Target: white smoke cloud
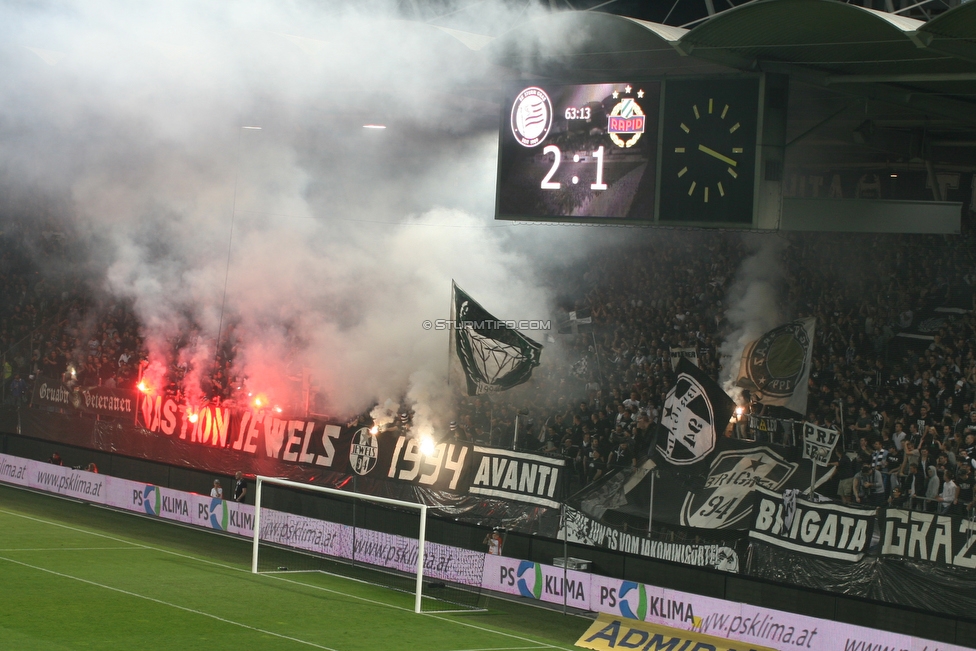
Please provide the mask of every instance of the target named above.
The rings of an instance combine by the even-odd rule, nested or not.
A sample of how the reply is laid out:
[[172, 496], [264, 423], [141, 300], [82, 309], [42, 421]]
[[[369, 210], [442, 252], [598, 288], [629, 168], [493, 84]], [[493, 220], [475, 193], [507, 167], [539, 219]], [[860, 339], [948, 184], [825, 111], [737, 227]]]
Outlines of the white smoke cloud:
[[742, 354], [746, 346], [766, 332], [783, 323], [785, 318], [781, 305], [786, 284], [785, 266], [783, 256], [789, 242], [777, 235], [750, 233], [743, 236], [744, 243], [751, 254], [743, 262], [729, 291], [726, 316], [732, 330], [720, 347], [720, 353], [724, 363], [721, 378], [724, 389], [741, 404], [741, 389], [735, 386]]
[[[450, 35], [427, 25], [398, 20], [389, 3], [318, 5], [301, 2], [147, 2], [87, 1], [40, 5], [2, 3], [0, 66], [6, 71], [0, 80], [0, 183], [66, 200], [73, 229], [91, 236], [93, 260], [88, 265], [98, 287], [112, 296], [130, 298], [143, 326], [154, 374], [161, 375], [177, 338], [188, 340], [179, 360], [193, 370], [187, 383], [192, 399], [203, 394], [201, 377], [213, 367], [216, 338], [236, 347], [236, 372], [247, 377], [248, 390], [279, 394], [311, 373], [327, 396], [329, 412], [344, 416], [406, 395], [418, 418], [434, 426], [446, 401], [447, 331], [424, 331], [422, 321], [448, 317], [452, 277], [497, 317], [545, 320], [550, 310], [546, 289], [536, 280], [540, 266], [565, 263], [587, 247], [587, 239], [624, 242], [626, 232], [595, 235], [593, 229], [520, 227], [493, 222], [497, 106], [489, 93], [456, 89], [492, 87], [487, 59]], [[531, 5], [484, 4], [492, 25], [504, 25], [533, 16]], [[386, 130], [363, 130], [365, 123], [385, 123]]]

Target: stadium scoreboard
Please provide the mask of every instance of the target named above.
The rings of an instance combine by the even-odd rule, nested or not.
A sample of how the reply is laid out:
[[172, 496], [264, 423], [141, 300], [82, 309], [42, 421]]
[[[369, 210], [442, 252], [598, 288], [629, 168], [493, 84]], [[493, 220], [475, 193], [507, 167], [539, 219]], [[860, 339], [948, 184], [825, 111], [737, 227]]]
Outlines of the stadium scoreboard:
[[763, 146], [763, 75], [583, 84], [525, 83], [509, 87], [503, 97], [496, 190], [496, 218], [506, 220], [553, 221], [762, 228], [762, 197], [766, 195], [758, 173], [765, 154], [776, 153], [776, 147]]

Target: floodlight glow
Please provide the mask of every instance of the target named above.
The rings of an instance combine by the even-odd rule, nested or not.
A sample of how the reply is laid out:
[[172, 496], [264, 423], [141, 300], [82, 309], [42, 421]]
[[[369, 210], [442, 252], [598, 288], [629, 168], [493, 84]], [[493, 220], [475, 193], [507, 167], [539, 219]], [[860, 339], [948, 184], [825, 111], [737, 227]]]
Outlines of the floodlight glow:
[[242, 129], [253, 130], [262, 130], [262, 127], [258, 126], [242, 126]]
[[362, 126], [364, 127], [362, 128], [371, 129], [386, 129], [386, 125], [372, 124], [367, 124]]

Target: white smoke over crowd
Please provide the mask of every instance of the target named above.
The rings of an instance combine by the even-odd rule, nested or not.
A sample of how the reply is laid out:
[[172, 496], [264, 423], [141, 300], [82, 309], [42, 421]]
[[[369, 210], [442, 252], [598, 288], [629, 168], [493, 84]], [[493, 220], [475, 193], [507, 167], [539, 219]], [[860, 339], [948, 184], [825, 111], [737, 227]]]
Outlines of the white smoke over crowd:
[[[233, 351], [235, 383], [270, 396], [299, 385], [318, 384], [328, 413], [340, 417], [370, 409], [385, 423], [409, 406], [419, 427], [437, 427], [449, 411], [447, 330], [424, 330], [422, 322], [448, 318], [452, 278], [492, 313], [507, 319], [549, 319], [554, 305], [539, 273], [570, 265], [593, 247], [633, 244], [635, 231], [515, 225], [493, 221], [499, 87], [514, 72], [495, 67], [481, 49], [483, 36], [437, 28], [444, 22], [403, 20], [394, 3], [216, 2], [127, 3], [115, 0], [36, 4], [0, 2], [0, 186], [6, 211], [40, 212], [87, 245], [88, 259], [74, 261], [70, 273], [109, 300], [128, 299], [139, 318], [150, 355], [149, 378], [158, 380], [174, 362], [190, 370], [184, 385], [190, 402], [202, 399], [216, 358], [216, 342]], [[745, 342], [781, 321], [776, 302], [781, 274], [776, 238], [768, 238], [744, 267], [729, 302], [734, 334], [722, 350], [736, 362]], [[484, 34], [504, 33], [536, 17], [542, 4], [497, 1], [476, 4]], [[572, 34], [545, 33], [548, 51], [586, 37], [578, 29]], [[542, 364], [551, 363], [556, 349], [548, 346]], [[544, 332], [527, 334], [545, 343]], [[440, 4], [449, 17], [454, 4]]]
[[739, 370], [741, 356], [747, 345], [786, 320], [781, 307], [786, 289], [786, 277], [783, 255], [788, 245], [788, 241], [777, 235], [746, 234], [743, 242], [751, 253], [743, 262], [729, 291], [726, 314], [731, 331], [719, 349], [724, 362], [721, 379], [723, 388], [741, 404], [741, 389], [735, 385]]
[[[558, 244], [560, 263], [577, 253], [591, 229], [536, 229], [534, 234], [492, 221], [498, 107], [491, 92], [498, 74], [484, 56], [450, 34], [421, 23], [398, 20], [393, 3], [143, 2], [0, 3], [0, 68], [0, 184], [45, 195], [92, 245], [85, 269], [99, 292], [133, 301], [150, 353], [150, 377], [173, 362], [173, 340], [184, 337], [178, 361], [192, 369], [187, 384], [190, 400], [202, 395], [203, 378], [214, 366], [216, 339], [235, 350], [235, 370], [254, 391], [273, 392], [300, 377], [318, 382], [332, 414], [346, 415], [406, 397], [426, 423], [446, 400], [447, 331], [422, 329], [422, 321], [448, 318], [452, 278], [501, 318], [546, 319], [551, 306], [536, 272], [553, 255], [539, 246]], [[487, 26], [504, 29], [532, 16], [531, 6], [482, 3]]]

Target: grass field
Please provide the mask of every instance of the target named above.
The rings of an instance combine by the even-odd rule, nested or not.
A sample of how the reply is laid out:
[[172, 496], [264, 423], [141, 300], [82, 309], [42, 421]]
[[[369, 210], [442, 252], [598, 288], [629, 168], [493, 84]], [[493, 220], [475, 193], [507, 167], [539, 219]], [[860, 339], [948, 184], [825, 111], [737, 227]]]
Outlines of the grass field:
[[487, 611], [463, 614], [413, 614], [413, 596], [325, 574], [254, 575], [250, 573], [250, 544], [245, 541], [0, 485], [0, 648], [37, 651], [74, 649], [183, 651], [327, 649], [337, 651], [423, 650], [440, 651], [571, 649], [589, 620], [501, 599], [487, 599]]

